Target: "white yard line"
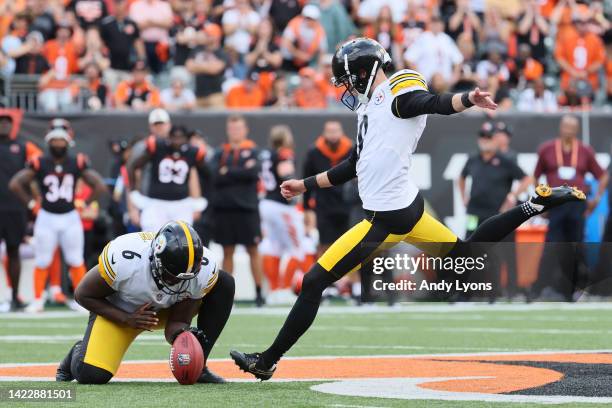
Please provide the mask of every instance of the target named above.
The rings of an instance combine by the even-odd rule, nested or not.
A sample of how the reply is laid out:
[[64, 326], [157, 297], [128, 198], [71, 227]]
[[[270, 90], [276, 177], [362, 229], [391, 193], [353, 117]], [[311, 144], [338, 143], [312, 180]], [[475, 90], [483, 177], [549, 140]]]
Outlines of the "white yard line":
[[[350, 306], [322, 306], [319, 310], [320, 315], [353, 314], [368, 314], [372, 313], [389, 314], [418, 312], [437, 313], [459, 313], [508, 311], [509, 312], [558, 311], [567, 311], [612, 310], [612, 302], [591, 302], [579, 303], [545, 302], [547, 303], [514, 304], [460, 303], [455, 304], [437, 303], [404, 303], [391, 307], [382, 305]], [[20, 313], [6, 313], [0, 314], [0, 320], [19, 319], [39, 319], [44, 320], [58, 318], [76, 318], [86, 316], [86, 314], [70, 311], [50, 311], [36, 314]], [[232, 314], [237, 315], [280, 316], [286, 316], [291, 307], [243, 308], [239, 307], [234, 309]]]

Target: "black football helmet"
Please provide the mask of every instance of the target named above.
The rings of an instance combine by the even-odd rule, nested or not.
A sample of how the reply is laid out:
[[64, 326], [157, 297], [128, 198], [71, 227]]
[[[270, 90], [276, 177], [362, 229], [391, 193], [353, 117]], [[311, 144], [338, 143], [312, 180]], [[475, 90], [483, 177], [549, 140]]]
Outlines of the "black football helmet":
[[385, 70], [391, 62], [391, 58], [387, 52], [379, 43], [372, 39], [366, 38], [357, 38], [346, 42], [339, 47], [333, 57], [332, 62], [332, 69], [333, 75], [332, 82], [336, 87], [345, 86], [346, 90], [342, 96], [342, 103], [350, 109], [355, 110], [363, 103], [367, 103], [369, 99], [372, 84], [379, 68]]
[[197, 232], [188, 224], [182, 221], [172, 221], [165, 224], [157, 233], [152, 243], [150, 259], [153, 278], [160, 289], [168, 294], [178, 294], [184, 292], [187, 288], [189, 280], [195, 278], [199, 272], [203, 254], [203, 244]]

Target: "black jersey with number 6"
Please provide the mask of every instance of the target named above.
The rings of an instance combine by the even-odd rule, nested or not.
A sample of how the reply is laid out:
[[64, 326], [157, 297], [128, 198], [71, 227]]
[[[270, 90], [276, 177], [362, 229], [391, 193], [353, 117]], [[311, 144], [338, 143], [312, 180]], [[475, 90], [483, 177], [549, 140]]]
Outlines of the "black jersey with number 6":
[[53, 158], [46, 155], [38, 158], [34, 158], [28, 162], [28, 167], [34, 171], [36, 175], [35, 177], [40, 189], [42, 197], [42, 209], [49, 212], [60, 214], [69, 212], [74, 210], [74, 194], [77, 181], [81, 176], [82, 172], [89, 167], [89, 162], [87, 157], [83, 154], [77, 154], [77, 157], [68, 155], [62, 163], [55, 163]]
[[182, 146], [177, 150], [173, 148], [169, 140], [161, 139], [150, 136], [147, 140], [146, 144], [147, 150], [151, 158], [152, 169], [148, 196], [152, 198], [171, 201], [183, 199], [189, 197], [189, 189], [188, 182], [190, 171], [193, 166], [198, 165], [204, 160], [206, 153], [204, 147], [198, 148], [186, 144]]

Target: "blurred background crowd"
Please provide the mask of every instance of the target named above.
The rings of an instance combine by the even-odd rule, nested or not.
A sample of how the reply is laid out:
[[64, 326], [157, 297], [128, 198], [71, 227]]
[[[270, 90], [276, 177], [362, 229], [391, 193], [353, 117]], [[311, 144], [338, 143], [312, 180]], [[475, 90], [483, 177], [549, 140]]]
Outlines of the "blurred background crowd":
[[561, 109], [589, 109], [612, 102], [612, 33], [608, 16], [612, 11], [612, 1], [546, 0], [114, 0], [0, 0], [0, 71], [2, 75], [4, 105], [39, 111], [74, 111], [108, 109], [147, 110], [160, 106], [170, 111], [212, 108], [325, 108], [338, 106], [339, 91], [330, 85], [332, 55], [338, 43], [353, 36], [366, 36], [378, 40], [392, 55], [395, 69], [410, 68], [421, 72], [430, 83], [430, 90], [458, 92], [478, 86], [493, 92], [502, 109], [549, 112]]

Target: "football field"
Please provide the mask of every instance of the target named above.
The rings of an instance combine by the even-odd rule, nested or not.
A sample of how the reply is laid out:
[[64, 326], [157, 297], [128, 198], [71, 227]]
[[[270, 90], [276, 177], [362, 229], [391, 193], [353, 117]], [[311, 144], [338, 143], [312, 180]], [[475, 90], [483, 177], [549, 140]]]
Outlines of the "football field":
[[[411, 304], [398, 307], [370, 306], [363, 307], [323, 306], [315, 324], [281, 362], [273, 380], [261, 383], [244, 376], [228, 359], [228, 350], [260, 351], [269, 345], [288, 312], [288, 308], [264, 308], [236, 307], [208, 362], [211, 369], [231, 381], [227, 384], [182, 386], [174, 381], [167, 364], [169, 348], [160, 332], [145, 333], [138, 338], [127, 353], [124, 364], [112, 383], [100, 386], [76, 385], [76, 401], [62, 404], [71, 407], [172, 407], [176, 406], [203, 407], [299, 407], [303, 406], [348, 407], [511, 407], [550, 403], [568, 406], [612, 406], [612, 303], [526, 304]], [[65, 387], [70, 385], [51, 382], [57, 364], [85, 330], [86, 316], [58, 309], [41, 315], [4, 314], [0, 318], [0, 388]], [[10, 402], [4, 400], [0, 406], [33, 406], [29, 403]], [[60, 406], [60, 403], [45, 403], [45, 406]]]

